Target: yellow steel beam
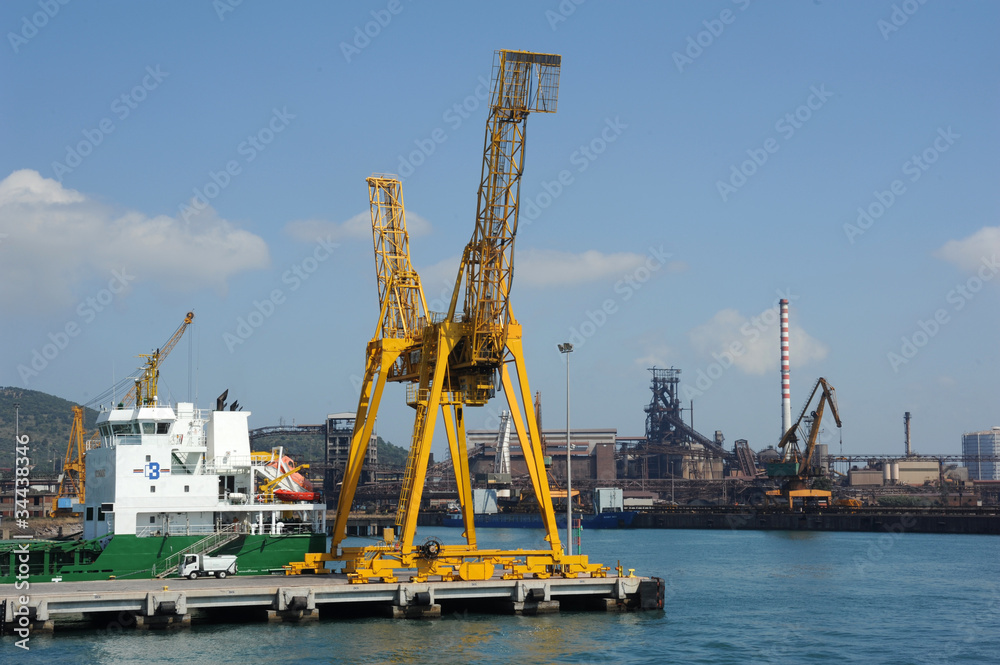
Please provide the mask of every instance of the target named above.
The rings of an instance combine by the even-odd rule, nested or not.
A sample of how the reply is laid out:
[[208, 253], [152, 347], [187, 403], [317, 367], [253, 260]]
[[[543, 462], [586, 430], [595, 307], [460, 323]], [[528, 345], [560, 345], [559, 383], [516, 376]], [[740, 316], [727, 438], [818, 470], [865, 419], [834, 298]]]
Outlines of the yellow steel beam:
[[463, 517], [464, 531], [463, 535], [469, 548], [475, 549], [477, 544], [474, 521], [474, 506], [472, 498], [471, 480], [466, 442], [464, 419], [464, 408], [460, 400], [451, 400], [450, 403], [442, 403], [441, 408], [448, 440], [455, 476], [459, 502]]
[[[510, 323], [507, 344], [518, 378], [519, 393], [514, 390], [506, 363], [502, 367], [501, 378], [508, 404], [535, 493], [547, 538], [554, 552], [560, 550], [561, 545], [544, 463], [540, 432], [538, 431], [523, 353], [520, 324]], [[518, 402], [519, 397], [524, 406], [527, 418], [523, 418]]]
[[[397, 510], [396, 524], [402, 528], [398, 543], [404, 556], [412, 552], [427, 465], [448, 364], [448, 357], [461, 336], [461, 326], [446, 322], [432, 326], [431, 330], [425, 332], [423, 355], [432, 350], [433, 358], [425, 357], [422, 362], [420, 389], [408, 463], [407, 475], [404, 479], [404, 493], [407, 492], [407, 476], [409, 481], [408, 494], [401, 495]], [[433, 375], [429, 371], [433, 361]]]

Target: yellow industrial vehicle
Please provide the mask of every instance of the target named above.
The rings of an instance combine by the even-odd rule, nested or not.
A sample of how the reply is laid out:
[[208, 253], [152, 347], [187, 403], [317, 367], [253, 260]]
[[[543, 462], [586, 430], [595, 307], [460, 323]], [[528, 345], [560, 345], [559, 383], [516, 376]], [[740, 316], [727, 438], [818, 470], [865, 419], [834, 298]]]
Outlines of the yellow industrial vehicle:
[[[830, 491], [810, 488], [811, 479], [823, 475], [820, 466], [814, 456], [824, 413], [828, 405], [839, 429], [842, 425], [834, 388], [823, 378], [819, 377], [798, 419], [784, 434], [778, 445], [782, 452], [781, 460], [767, 465], [767, 477], [782, 481], [782, 487], [765, 493], [770, 497], [781, 497], [791, 511], [794, 506], [795, 499], [800, 499], [803, 503], [820, 502], [828, 506], [832, 505]], [[806, 443], [804, 451], [799, 449], [799, 438], [802, 434], [801, 428], [806, 419], [810, 415], [809, 431], [804, 436]], [[816, 409], [810, 412], [810, 406], [818, 393], [819, 399]]]
[[[522, 330], [511, 312], [510, 300], [527, 116], [533, 112], [556, 112], [561, 61], [560, 55], [500, 50], [495, 55], [475, 229], [463, 253], [448, 312], [429, 312], [419, 276], [411, 265], [400, 181], [386, 174], [368, 177], [380, 310], [378, 327], [367, 349], [367, 360], [348, 462], [339, 498], [330, 554], [313, 554], [287, 568], [289, 574], [326, 572], [326, 561], [342, 561], [350, 582], [395, 581], [402, 571], [411, 571], [410, 580], [421, 581], [435, 575], [444, 580], [486, 580], [501, 571], [504, 578], [605, 575], [609, 569], [582, 556], [567, 556], [560, 543], [522, 348]], [[465, 407], [485, 405], [501, 386], [525, 459], [545, 529], [547, 546], [537, 550], [491, 550], [477, 548], [465, 431]], [[384, 543], [366, 547], [340, 547], [386, 381], [406, 383], [406, 401], [416, 412], [394, 529], [386, 529]], [[441, 413], [454, 468], [464, 526], [464, 545], [445, 545], [433, 540], [415, 546], [414, 538], [438, 409]]]
[[[85, 455], [87, 450], [100, 444], [100, 440], [96, 433], [91, 440], [86, 441], [84, 430], [84, 409], [79, 406], [73, 406], [74, 418], [57, 495], [53, 501], [53, 509], [48, 513], [52, 516], [72, 513], [72, 503], [83, 503], [85, 498]], [[140, 354], [140, 358], [146, 358], [146, 363], [139, 369], [142, 373], [133, 383], [120, 403], [124, 407], [151, 405], [156, 399], [160, 363], [169, 355], [194, 319], [194, 312], [188, 312], [182, 323], [174, 332], [165, 345], [152, 354]]]

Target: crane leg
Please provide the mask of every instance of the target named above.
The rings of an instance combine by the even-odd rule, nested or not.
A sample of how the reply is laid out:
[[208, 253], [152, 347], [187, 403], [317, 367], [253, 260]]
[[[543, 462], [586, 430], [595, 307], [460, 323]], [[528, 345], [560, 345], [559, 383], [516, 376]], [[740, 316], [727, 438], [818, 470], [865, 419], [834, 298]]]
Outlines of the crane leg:
[[[515, 370], [518, 376], [519, 393], [514, 391], [506, 363], [502, 366], [501, 379], [513, 422], [515, 426], [538, 503], [540, 512], [546, 532], [546, 538], [554, 552], [561, 552], [561, 545], [541, 448], [541, 438], [537, 426], [524, 360], [520, 334], [520, 326], [511, 323], [511, 330], [508, 334], [507, 345], [514, 359]], [[522, 418], [518, 397], [524, 405], [527, 418]]]
[[396, 524], [402, 528], [398, 541], [403, 557], [413, 552], [413, 541], [416, 531], [417, 521], [438, 408], [441, 404], [442, 392], [450, 353], [461, 336], [459, 329], [453, 329], [450, 324], [445, 323], [432, 332], [436, 337], [431, 348], [424, 347], [423, 352], [433, 351], [434, 360], [432, 376], [428, 364], [424, 362], [418, 395], [417, 410], [400, 500], [397, 509]]
[[388, 370], [400, 355], [400, 351], [383, 344], [381, 348], [370, 351], [364, 381], [362, 385], [354, 431], [352, 437], [349, 459], [338, 500], [335, 524], [333, 528], [332, 551], [336, 551], [338, 545], [346, 535], [346, 525], [365, 458], [375, 421]]
[[441, 407], [455, 474], [460, 506], [462, 511], [465, 531], [463, 535], [469, 547], [473, 549], [477, 546], [474, 521], [474, 507], [472, 499], [471, 480], [466, 443], [464, 420], [464, 410], [461, 402], [455, 401], [451, 405], [443, 403]]

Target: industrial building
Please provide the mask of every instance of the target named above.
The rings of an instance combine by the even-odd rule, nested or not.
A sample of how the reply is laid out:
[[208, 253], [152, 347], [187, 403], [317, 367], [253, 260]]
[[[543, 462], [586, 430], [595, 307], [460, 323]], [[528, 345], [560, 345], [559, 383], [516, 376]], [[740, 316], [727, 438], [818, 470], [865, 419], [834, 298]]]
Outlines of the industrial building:
[[[603, 480], [613, 480], [617, 478], [615, 458], [617, 430], [613, 428], [570, 429], [570, 443], [573, 478], [588, 478]], [[467, 434], [467, 440], [470, 446], [470, 470], [473, 475], [490, 473], [493, 469], [498, 439], [497, 430], [470, 430]], [[542, 431], [543, 447], [546, 460], [551, 462], [549, 468], [554, 479], [566, 478], [566, 430], [547, 429]], [[510, 431], [510, 474], [515, 477], [527, 475], [527, 468], [516, 431]]]
[[969, 470], [970, 479], [977, 480], [1000, 480], [1000, 471], [996, 459], [1000, 454], [1000, 427], [994, 427], [988, 431], [965, 433], [962, 438], [962, 452]]
[[849, 486], [881, 486], [900, 485], [919, 486], [929, 482], [935, 483], [939, 481], [941, 473], [941, 465], [938, 460], [924, 457], [912, 459], [886, 460], [872, 466], [860, 469], [854, 468], [848, 472]]
[[[328, 467], [346, 468], [349, 457], [351, 440], [355, 424], [356, 416], [352, 411], [327, 415], [325, 437], [325, 462]], [[365, 461], [366, 466], [376, 466], [378, 462], [377, 446], [375, 445], [377, 438], [373, 431], [367, 451]]]
[[714, 438], [708, 438], [693, 428], [693, 403], [687, 409], [690, 422], [685, 422], [679, 392], [681, 370], [677, 368], [660, 369], [654, 367], [649, 370], [652, 375], [650, 387], [652, 394], [651, 402], [644, 408], [646, 415], [645, 438], [623, 442], [621, 448], [622, 468], [619, 475], [635, 478], [723, 479], [724, 475], [724, 460], [728, 455], [721, 432], [716, 430]]

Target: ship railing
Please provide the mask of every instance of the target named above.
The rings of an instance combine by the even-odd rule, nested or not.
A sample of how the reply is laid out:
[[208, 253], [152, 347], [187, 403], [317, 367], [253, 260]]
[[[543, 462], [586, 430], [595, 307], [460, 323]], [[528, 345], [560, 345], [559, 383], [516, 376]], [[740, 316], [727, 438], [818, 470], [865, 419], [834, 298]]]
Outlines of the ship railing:
[[154, 564], [152, 572], [155, 577], [162, 578], [172, 573], [177, 567], [184, 555], [204, 553], [220, 547], [236, 539], [240, 534], [233, 524], [222, 528], [216, 532], [200, 540], [179, 552], [173, 554]]
[[159, 537], [165, 535], [175, 536], [192, 535], [207, 535], [214, 534], [217, 530], [215, 526], [210, 524], [206, 524], [190, 526], [183, 524], [170, 524], [166, 530], [160, 525], [153, 525], [145, 526], [136, 530], [136, 537]]
[[256, 467], [265, 466], [272, 462], [269, 460], [259, 460], [247, 455], [231, 455], [227, 456], [216, 457], [206, 463], [205, 468], [205, 473], [215, 473], [232, 471], [236, 469], [245, 469], [251, 467]]

